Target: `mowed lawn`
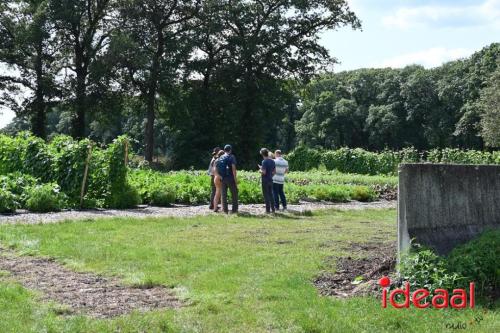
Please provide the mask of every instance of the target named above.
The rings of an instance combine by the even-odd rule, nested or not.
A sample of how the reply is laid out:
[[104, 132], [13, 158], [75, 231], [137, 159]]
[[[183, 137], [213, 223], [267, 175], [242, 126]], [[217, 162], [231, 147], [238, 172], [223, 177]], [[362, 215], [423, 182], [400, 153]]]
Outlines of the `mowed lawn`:
[[[335, 271], [335, 258], [348, 255], [356, 257], [360, 254], [350, 250], [349, 243], [396, 241], [396, 210], [345, 211], [316, 212], [313, 216], [284, 216], [271, 218], [224, 216], [213, 216], [192, 218], [130, 219], [123, 218], [42, 225], [0, 225], [0, 245], [15, 249], [20, 255], [49, 256], [77, 271], [89, 271], [109, 276], [117, 276], [128, 285], [145, 285], [158, 284], [174, 288], [178, 296], [186, 301], [186, 306], [176, 309], [139, 313], [106, 320], [97, 320], [82, 316], [65, 317], [57, 314], [57, 306], [38, 302], [34, 293], [26, 290], [16, 283], [4, 272], [0, 274], [0, 332], [160, 332], [164, 331], [181, 332], [434, 332], [455, 331], [446, 328], [446, 324], [467, 323], [466, 332], [500, 332], [499, 311], [479, 308], [474, 310], [382, 309], [379, 300], [372, 298], [356, 298], [343, 300], [320, 296], [311, 281], [323, 270]], [[470, 324], [479, 315], [483, 319], [478, 323]]]

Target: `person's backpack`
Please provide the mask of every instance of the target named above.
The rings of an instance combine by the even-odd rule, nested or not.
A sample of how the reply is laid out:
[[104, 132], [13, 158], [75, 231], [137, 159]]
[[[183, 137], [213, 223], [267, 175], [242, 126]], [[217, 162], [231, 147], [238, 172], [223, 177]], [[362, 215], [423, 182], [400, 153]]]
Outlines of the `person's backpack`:
[[216, 162], [216, 167], [219, 174], [222, 178], [224, 178], [228, 176], [229, 174], [228, 166], [230, 157], [230, 155], [222, 155]]

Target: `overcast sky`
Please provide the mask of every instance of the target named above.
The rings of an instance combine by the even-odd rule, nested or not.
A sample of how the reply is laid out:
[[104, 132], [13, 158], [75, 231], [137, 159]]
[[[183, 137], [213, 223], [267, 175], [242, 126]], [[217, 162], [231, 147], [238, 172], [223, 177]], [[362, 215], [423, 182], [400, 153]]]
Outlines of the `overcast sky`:
[[[324, 32], [321, 41], [340, 62], [335, 68], [335, 72], [367, 67], [403, 67], [410, 64], [420, 64], [428, 68], [438, 66], [444, 62], [465, 57], [494, 42], [500, 42], [500, 0], [389, 0], [348, 0], [350, 6], [362, 21], [362, 31], [345, 28], [335, 31]], [[0, 128], [12, 120], [13, 114], [7, 110], [1, 110]]]

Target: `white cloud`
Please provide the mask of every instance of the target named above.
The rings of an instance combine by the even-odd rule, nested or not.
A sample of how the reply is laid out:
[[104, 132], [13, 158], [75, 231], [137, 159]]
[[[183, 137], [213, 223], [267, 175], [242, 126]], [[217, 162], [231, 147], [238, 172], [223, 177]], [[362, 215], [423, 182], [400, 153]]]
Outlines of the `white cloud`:
[[404, 54], [390, 58], [376, 65], [375, 67], [389, 67], [398, 68], [413, 64], [418, 64], [428, 68], [436, 67], [446, 62], [469, 56], [474, 52], [465, 48], [448, 49], [441, 47], [436, 47], [417, 52]]
[[435, 27], [464, 27], [474, 25], [483, 25], [500, 27], [500, 0], [486, 0], [476, 5], [449, 5], [445, 6], [439, 5], [434, 5], [411, 7], [404, 7], [400, 8], [394, 13], [382, 18], [382, 22], [384, 26], [406, 29], [414, 27], [426, 26]]

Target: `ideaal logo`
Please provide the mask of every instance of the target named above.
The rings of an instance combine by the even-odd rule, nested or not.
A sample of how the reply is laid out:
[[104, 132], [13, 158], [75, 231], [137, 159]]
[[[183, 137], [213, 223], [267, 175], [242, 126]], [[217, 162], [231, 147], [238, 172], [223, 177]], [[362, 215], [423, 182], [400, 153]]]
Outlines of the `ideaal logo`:
[[[469, 293], [468, 295], [465, 289], [454, 289], [451, 295], [451, 299], [449, 292], [444, 289], [435, 289], [430, 303], [426, 301], [431, 294], [429, 290], [423, 288], [415, 290], [410, 296], [410, 285], [407, 281], [403, 289], [395, 289], [389, 292], [389, 303], [395, 308], [409, 308], [410, 302], [417, 308], [426, 308], [432, 305], [435, 308], [446, 308], [450, 306], [456, 309], [467, 308], [467, 302], [470, 308], [474, 308], [475, 304], [474, 282], [469, 283]], [[390, 279], [387, 277], [382, 277], [379, 281], [380, 286], [383, 287], [382, 296], [382, 307], [387, 308], [387, 300], [388, 288], [390, 285]], [[400, 303], [396, 302], [396, 297], [405, 299], [404, 302]]]

